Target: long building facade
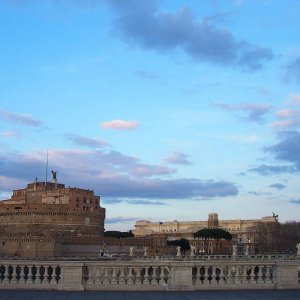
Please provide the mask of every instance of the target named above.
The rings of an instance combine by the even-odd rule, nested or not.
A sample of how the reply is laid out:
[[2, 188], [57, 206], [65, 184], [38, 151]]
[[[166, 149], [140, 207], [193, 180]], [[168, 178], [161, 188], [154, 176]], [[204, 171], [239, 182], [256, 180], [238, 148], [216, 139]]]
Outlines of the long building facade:
[[[264, 223], [277, 222], [277, 218], [270, 216], [263, 217], [260, 219], [250, 219], [242, 220], [244, 219], [228, 220], [219, 220], [217, 213], [210, 213], [207, 220], [199, 221], [176, 221], [178, 220], [163, 222], [153, 222], [145, 220], [136, 221], [134, 233], [136, 237], [144, 237], [150, 235], [167, 235], [168, 240], [174, 240], [182, 238], [185, 238], [191, 241], [200, 253], [204, 251], [204, 245], [203, 241], [194, 240], [194, 234], [199, 230], [206, 228], [221, 228], [231, 233], [233, 237], [232, 243], [236, 244], [238, 251], [242, 253], [247, 245], [251, 248], [251, 251], [255, 252], [255, 226], [259, 223]], [[211, 241], [210, 243], [211, 247], [207, 250], [212, 254], [215, 242]]]

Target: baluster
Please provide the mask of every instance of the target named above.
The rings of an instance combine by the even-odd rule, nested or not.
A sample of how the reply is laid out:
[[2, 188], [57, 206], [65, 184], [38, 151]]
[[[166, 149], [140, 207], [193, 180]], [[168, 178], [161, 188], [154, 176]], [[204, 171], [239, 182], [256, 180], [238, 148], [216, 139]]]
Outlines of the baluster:
[[149, 273], [149, 267], [145, 267], [145, 272], [143, 284], [148, 285], [150, 284], [149, 280], [149, 276], [148, 271]]
[[256, 283], [255, 282], [255, 277], [254, 270], [255, 266], [251, 266], [250, 269], [251, 269], [250, 280], [250, 284]]
[[265, 282], [266, 283], [271, 283], [272, 281], [270, 275], [270, 266], [267, 265], [266, 267]]
[[243, 272], [241, 278], [241, 282], [244, 286], [247, 282], [247, 272], [248, 266], [243, 266]]
[[242, 283], [243, 267], [241, 266], [237, 266], [236, 277], [236, 283], [238, 284], [242, 284]]
[[141, 274], [142, 268], [137, 268], [136, 280], [136, 284], [140, 284], [139, 285], [143, 283], [142, 275]]
[[25, 278], [24, 268], [25, 266], [20, 265], [20, 278], [19, 282], [20, 284], [24, 284], [25, 283], [25, 279], [24, 276]]
[[100, 271], [101, 271], [99, 266], [95, 266], [96, 270], [95, 279], [94, 283], [98, 283], [101, 282], [101, 277], [100, 279], [101, 276]]
[[121, 284], [125, 284], [125, 271], [124, 267], [121, 267], [121, 270], [119, 279], [119, 283]]
[[29, 273], [28, 274], [28, 281], [30, 284], [34, 283], [33, 276], [34, 278], [33, 271], [33, 266], [28, 266]]
[[220, 276], [219, 284], [226, 284], [223, 268], [225, 267], [219, 266], [220, 272], [219, 278]]
[[13, 284], [17, 283], [17, 277], [16, 279], [17, 275], [17, 265], [12, 265], [12, 272], [11, 276], [12, 276], [11, 280], [11, 284]]
[[117, 271], [116, 267], [112, 267], [112, 277], [111, 282], [112, 286], [113, 284], [117, 284]]
[[37, 281], [38, 283], [42, 283], [42, 279], [43, 275], [41, 273], [43, 269], [43, 266], [37, 266], [36, 275], [38, 280]]
[[158, 284], [157, 277], [157, 273], [156, 275], [158, 267], [153, 267], [153, 271], [151, 284], [153, 285], [157, 285]]
[[103, 284], [105, 285], [106, 284], [110, 284], [110, 277], [109, 279], [110, 275], [108, 271], [108, 268], [104, 268], [104, 273]]
[[165, 268], [161, 267], [159, 277], [159, 281], [160, 285], [162, 283], [164, 283], [164, 269]]
[[128, 277], [127, 282], [128, 285], [132, 285], [134, 284], [133, 271], [133, 267], [128, 267], [128, 274], [127, 279]]
[[263, 283], [264, 282], [263, 278], [263, 274], [262, 269], [263, 271], [263, 266], [258, 266], [259, 270], [258, 272], [258, 276], [257, 283]]

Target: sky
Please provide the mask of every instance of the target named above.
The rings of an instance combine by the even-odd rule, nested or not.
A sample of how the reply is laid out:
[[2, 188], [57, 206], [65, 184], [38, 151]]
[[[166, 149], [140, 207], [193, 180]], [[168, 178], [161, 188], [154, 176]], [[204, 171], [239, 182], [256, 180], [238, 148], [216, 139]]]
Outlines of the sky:
[[256, 219], [276, 213], [282, 222], [300, 219], [300, 2], [275, 0], [126, 0], [0, 0], [0, 199], [10, 198], [13, 189], [23, 188], [36, 178], [45, 182], [47, 153], [49, 162], [48, 179], [52, 179], [50, 170], [57, 171], [58, 181], [68, 186], [91, 189], [101, 197], [101, 206], [106, 208], [105, 230], [132, 230], [136, 220], [164, 221], [181, 220], [206, 220], [209, 212], [217, 212], [220, 219]]

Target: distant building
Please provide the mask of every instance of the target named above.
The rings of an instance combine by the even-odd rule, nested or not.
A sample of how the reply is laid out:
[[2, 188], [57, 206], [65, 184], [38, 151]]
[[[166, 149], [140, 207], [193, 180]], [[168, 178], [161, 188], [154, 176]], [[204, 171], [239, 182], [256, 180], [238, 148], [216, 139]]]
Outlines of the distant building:
[[[271, 216], [264, 217], [260, 219], [252, 219], [244, 220], [240, 219], [234, 220], [218, 220], [218, 213], [210, 213], [207, 220], [201, 221], [176, 221], [178, 220], [163, 222], [153, 222], [145, 220], [136, 221], [135, 226], [134, 235], [137, 237], [143, 237], [155, 234], [156, 235], [167, 235], [167, 240], [174, 240], [182, 238], [188, 239], [192, 245], [197, 246], [197, 251], [200, 253], [204, 253], [204, 243], [198, 240], [194, 240], [194, 233], [203, 228], [221, 228], [232, 233], [233, 239], [231, 243], [224, 243], [226, 246], [226, 252], [231, 251], [231, 245], [233, 243], [237, 244], [238, 253], [243, 253], [246, 245], [249, 245], [252, 252], [255, 252], [255, 226], [259, 223], [277, 222], [277, 219]], [[211, 241], [209, 245], [212, 246], [208, 249], [209, 253], [213, 253], [215, 242]]]

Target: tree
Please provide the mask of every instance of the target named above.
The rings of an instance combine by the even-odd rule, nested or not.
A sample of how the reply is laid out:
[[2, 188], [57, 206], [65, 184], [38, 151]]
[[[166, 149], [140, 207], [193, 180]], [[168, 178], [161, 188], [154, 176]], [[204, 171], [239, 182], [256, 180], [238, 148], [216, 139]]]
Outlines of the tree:
[[133, 237], [135, 236], [133, 234], [132, 231], [127, 232], [115, 231], [105, 231], [104, 233], [104, 237], [122, 238]]
[[168, 241], [167, 240], [167, 245], [174, 246], [180, 246], [183, 251], [191, 250], [190, 249], [190, 244], [188, 240], [184, 238], [182, 238], [178, 240]]
[[216, 241], [216, 251], [218, 252], [219, 239], [223, 239], [228, 241], [232, 240], [232, 236], [231, 233], [223, 229], [219, 228], [205, 228], [198, 231], [194, 234], [194, 238], [203, 238], [205, 241], [206, 250], [208, 248], [207, 246], [209, 238], [210, 239], [215, 239]]
[[296, 251], [296, 245], [300, 240], [300, 222], [289, 222], [283, 223], [275, 222], [266, 223], [258, 222], [253, 229], [254, 235], [255, 248], [256, 252], [263, 253], [268, 253], [277, 252], [281, 253], [283, 252], [288, 253]]

